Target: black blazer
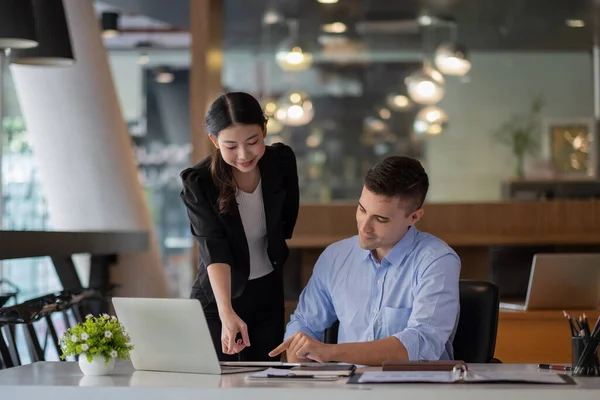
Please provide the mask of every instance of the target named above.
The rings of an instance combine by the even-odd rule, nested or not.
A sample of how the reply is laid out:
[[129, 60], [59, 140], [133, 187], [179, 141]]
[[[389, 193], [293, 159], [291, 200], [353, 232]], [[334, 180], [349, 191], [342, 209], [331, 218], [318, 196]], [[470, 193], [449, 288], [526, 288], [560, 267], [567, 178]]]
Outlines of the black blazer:
[[[191, 297], [198, 298], [204, 306], [215, 302], [207, 271], [207, 266], [214, 263], [225, 263], [231, 266], [231, 294], [234, 299], [242, 294], [250, 272], [250, 261], [247, 240], [239, 213], [221, 214], [218, 207], [218, 190], [212, 179], [210, 170], [211, 156], [197, 164], [181, 172], [183, 187], [181, 195], [189, 216], [192, 233], [199, 245], [199, 266]], [[299, 192], [296, 159], [291, 147], [278, 142], [272, 146], [266, 146], [265, 153], [258, 163], [260, 172], [267, 233], [267, 253], [275, 270], [279, 273], [289, 254], [285, 239], [291, 238], [298, 214], [299, 202]]]

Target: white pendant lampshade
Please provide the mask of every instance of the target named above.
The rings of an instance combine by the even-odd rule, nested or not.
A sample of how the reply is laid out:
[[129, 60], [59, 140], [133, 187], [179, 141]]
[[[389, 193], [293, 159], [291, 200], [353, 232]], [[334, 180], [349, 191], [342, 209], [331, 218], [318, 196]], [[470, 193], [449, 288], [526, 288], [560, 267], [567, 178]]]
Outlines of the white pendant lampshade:
[[426, 134], [429, 135], [437, 135], [441, 133], [446, 126], [448, 119], [446, 112], [442, 109], [436, 106], [427, 106], [417, 113], [414, 123], [414, 127], [415, 133], [422, 135]]
[[429, 105], [438, 103], [443, 97], [445, 93], [445, 82], [441, 73], [425, 64], [423, 69], [416, 72], [405, 79], [405, 83], [410, 97], [416, 103]]
[[314, 108], [312, 103], [306, 93], [298, 91], [291, 91], [281, 97], [278, 102], [278, 107], [275, 113], [275, 118], [284, 125], [291, 126], [300, 126], [308, 124], [314, 118]]
[[468, 59], [466, 49], [462, 46], [455, 43], [442, 44], [436, 51], [435, 56], [435, 65], [442, 74], [448, 75], [463, 76], [467, 74], [471, 68], [471, 63]]

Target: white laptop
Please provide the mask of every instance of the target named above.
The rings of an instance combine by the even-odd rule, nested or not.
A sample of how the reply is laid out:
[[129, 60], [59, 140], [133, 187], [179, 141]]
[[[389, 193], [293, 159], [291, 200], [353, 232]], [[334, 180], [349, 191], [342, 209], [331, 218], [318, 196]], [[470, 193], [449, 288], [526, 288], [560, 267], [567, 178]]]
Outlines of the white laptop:
[[278, 363], [254, 363], [250, 366], [243, 362], [244, 367], [230, 363], [226, 366], [219, 363], [200, 301], [193, 299], [122, 298], [116, 297], [112, 299], [117, 316], [130, 336], [134, 348], [131, 353], [132, 366], [137, 370], [210, 374], [216, 375], [228, 373], [237, 373], [255, 371]]
[[501, 302], [499, 308], [513, 310], [540, 310], [545, 309], [564, 310], [584, 310], [597, 309], [600, 302], [600, 253], [556, 253], [554, 254], [536, 254], [533, 259], [527, 293], [525, 302]]

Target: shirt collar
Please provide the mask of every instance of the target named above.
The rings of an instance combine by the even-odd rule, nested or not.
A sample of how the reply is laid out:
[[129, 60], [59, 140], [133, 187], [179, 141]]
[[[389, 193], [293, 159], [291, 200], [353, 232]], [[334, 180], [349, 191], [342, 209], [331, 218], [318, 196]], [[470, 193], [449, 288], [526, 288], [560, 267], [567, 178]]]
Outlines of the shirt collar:
[[[400, 266], [406, 255], [410, 250], [413, 246], [417, 233], [419, 232], [417, 228], [413, 226], [410, 226], [407, 231], [404, 235], [400, 240], [390, 251], [383, 259], [382, 264], [385, 259], [390, 265]], [[374, 262], [377, 262], [369, 250], [365, 250], [365, 258], [370, 259]]]

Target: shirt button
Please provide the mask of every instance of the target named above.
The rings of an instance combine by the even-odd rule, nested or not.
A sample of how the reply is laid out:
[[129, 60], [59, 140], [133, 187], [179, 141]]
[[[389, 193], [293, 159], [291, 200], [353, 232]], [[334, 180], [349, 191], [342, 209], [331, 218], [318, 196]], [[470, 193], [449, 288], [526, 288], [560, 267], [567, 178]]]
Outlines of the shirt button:
[[377, 313], [377, 308], [373, 307], [375, 308], [372, 308], [372, 312], [375, 313]]
[[373, 339], [372, 335], [371, 337], [370, 335], [367, 339], [368, 341], [372, 341]]
[[376, 282], [380, 285], [381, 285], [383, 281], [384, 280], [380, 279]]

